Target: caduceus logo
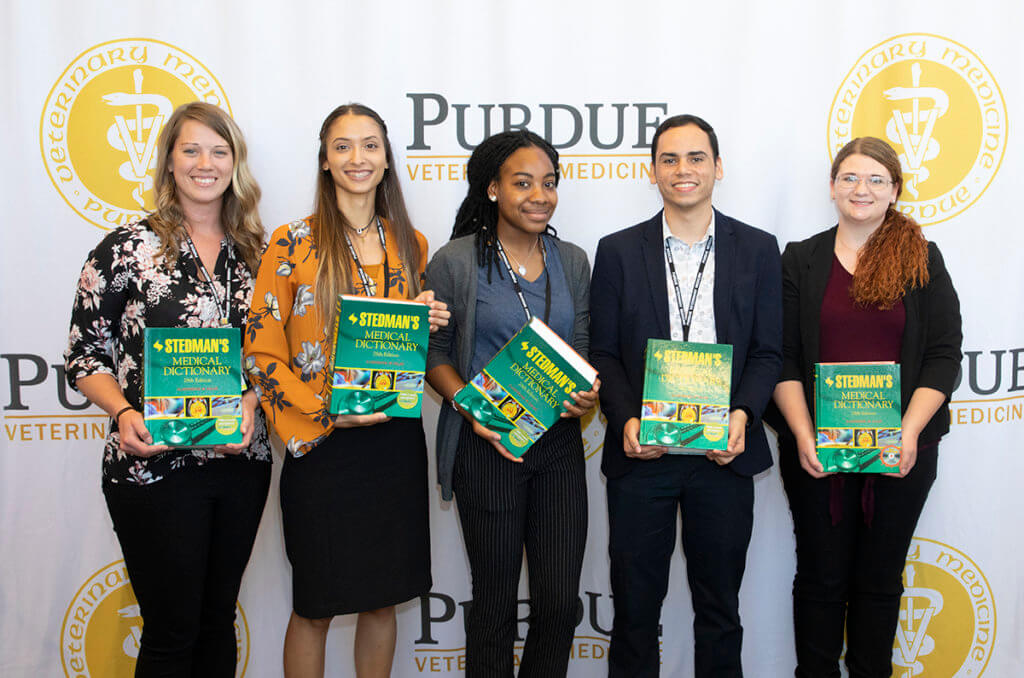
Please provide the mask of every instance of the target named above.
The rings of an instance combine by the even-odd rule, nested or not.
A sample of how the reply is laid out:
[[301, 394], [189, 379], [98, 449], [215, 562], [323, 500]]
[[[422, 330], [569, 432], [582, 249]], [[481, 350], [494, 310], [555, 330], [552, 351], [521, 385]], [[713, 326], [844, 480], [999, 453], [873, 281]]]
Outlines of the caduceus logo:
[[153, 172], [157, 164], [156, 149], [160, 132], [176, 106], [193, 100], [204, 100], [230, 110], [226, 96], [214, 76], [192, 56], [167, 43], [146, 39], [124, 39], [101, 44], [84, 51], [64, 71], [51, 90], [44, 105], [40, 127], [41, 152], [51, 180], [68, 205], [89, 222], [106, 230], [138, 220], [152, 204]]
[[914, 586], [916, 567], [912, 564], [907, 564], [904, 573], [906, 584], [899, 617], [893, 663], [900, 678], [913, 678], [923, 673], [924, 666], [921, 660], [931, 654], [935, 648], [934, 638], [928, 635], [928, 628], [933, 617], [943, 610], [943, 598], [940, 591]]
[[[61, 663], [67, 678], [81, 678], [132, 675], [139, 653], [143, 622], [123, 561], [119, 560], [109, 564], [92, 575], [79, 589], [70, 603], [62, 625], [60, 643]], [[244, 677], [249, 657], [249, 629], [241, 605], [236, 605], [235, 633], [237, 648], [236, 678]]]
[[1005, 152], [1007, 133], [1007, 110], [996, 80], [972, 50], [944, 37], [925, 34], [899, 35], [872, 47], [861, 56], [841, 84], [833, 102], [828, 121], [828, 146], [830, 158], [853, 137], [873, 136], [887, 139], [898, 152], [904, 175], [904, 190], [899, 207], [923, 225], [938, 223], [959, 214], [975, 203], [993, 180]]
[[911, 87], [894, 87], [884, 91], [885, 99], [892, 101], [911, 101], [911, 111], [893, 108], [885, 129], [888, 140], [904, 150], [899, 156], [904, 173], [904, 188], [914, 199], [920, 196], [918, 185], [926, 181], [930, 174], [924, 163], [938, 158], [940, 150], [939, 142], [933, 136], [935, 124], [949, 109], [949, 96], [939, 87], [921, 87], [920, 82], [922, 69], [920, 63], [913, 63], [911, 67], [912, 83]]
[[991, 655], [996, 633], [996, 616], [992, 592], [983, 573], [967, 555], [948, 545], [933, 540], [914, 538], [904, 572], [905, 585], [893, 651], [893, 678], [977, 678], [982, 675]]
[[[144, 76], [141, 69], [133, 69], [134, 93], [116, 92], [103, 96], [103, 102], [114, 107], [128, 107], [134, 111], [134, 117], [128, 118], [121, 114], [114, 115], [114, 123], [108, 127], [106, 137], [108, 145], [127, 154], [128, 159], [118, 167], [118, 174], [125, 180], [136, 185], [130, 194], [140, 209], [145, 207], [144, 193], [153, 187], [153, 179], [150, 173], [156, 166], [156, 143], [163, 124], [174, 110], [169, 98], [160, 94], [146, 94], [142, 90]], [[156, 114], [148, 117], [144, 114], [145, 108], [156, 108]]]

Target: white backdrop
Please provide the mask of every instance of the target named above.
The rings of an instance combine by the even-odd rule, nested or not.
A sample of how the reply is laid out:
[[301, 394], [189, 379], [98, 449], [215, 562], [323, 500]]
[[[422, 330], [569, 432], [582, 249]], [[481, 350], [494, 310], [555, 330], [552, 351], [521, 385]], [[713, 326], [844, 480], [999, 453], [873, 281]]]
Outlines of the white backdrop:
[[[708, 119], [718, 131], [726, 174], [714, 196], [720, 210], [777, 234], [781, 243], [813, 234], [835, 221], [826, 186], [831, 147], [855, 134], [890, 135], [919, 194], [905, 200], [943, 250], [964, 307], [964, 376], [952, 403], [954, 427], [942, 446], [939, 476], [917, 531], [894, 660], [900, 677], [1015, 676], [1024, 674], [1024, 587], [1017, 569], [1012, 518], [1024, 512], [1018, 439], [1024, 431], [1024, 346], [1019, 259], [1024, 233], [1015, 222], [1024, 155], [1014, 127], [1024, 86], [1020, 2], [924, 2], [854, 3], [524, 2], [506, 5], [451, 0], [433, 3], [222, 2], [213, 4], [3, 1], [0, 196], [5, 213], [0, 256], [0, 365], [4, 432], [0, 444], [0, 676], [124, 676], [131, 670], [139, 626], [99, 487], [101, 441], [107, 420], [63, 387], [60, 369], [74, 285], [85, 255], [104, 233], [96, 224], [128, 219], [147, 190], [147, 138], [159, 127], [161, 107], [201, 96], [229, 107], [248, 138], [252, 164], [263, 189], [262, 214], [268, 230], [310, 211], [319, 123], [336, 104], [359, 100], [377, 109], [388, 123], [411, 214], [434, 250], [446, 240], [463, 190], [462, 165], [489, 122], [491, 133], [530, 116], [530, 127], [562, 145], [564, 179], [553, 225], [592, 255], [599, 237], [652, 215], [660, 203], [645, 174], [652, 126], [667, 115], [691, 111]], [[747, 674], [773, 677], [793, 674], [790, 590], [794, 565], [792, 526], [776, 468], [756, 479], [756, 519], [742, 596]], [[434, 491], [431, 506], [434, 588], [430, 598], [401, 605], [394, 675], [457, 674], [464, 644], [462, 604], [469, 599], [468, 569], [454, 509]], [[290, 574], [282, 543], [275, 482], [240, 597], [239, 676], [279, 676], [283, 633], [290, 606]], [[602, 675], [612, 618], [607, 571], [604, 482], [599, 470], [601, 423], [587, 426], [590, 526], [571, 676]], [[691, 611], [681, 555], [676, 554], [663, 620], [663, 675], [687, 675], [692, 669]], [[341, 617], [330, 631], [328, 676], [350, 676], [353, 620]], [[423, 421], [432, 442], [437, 405], [427, 403]]]

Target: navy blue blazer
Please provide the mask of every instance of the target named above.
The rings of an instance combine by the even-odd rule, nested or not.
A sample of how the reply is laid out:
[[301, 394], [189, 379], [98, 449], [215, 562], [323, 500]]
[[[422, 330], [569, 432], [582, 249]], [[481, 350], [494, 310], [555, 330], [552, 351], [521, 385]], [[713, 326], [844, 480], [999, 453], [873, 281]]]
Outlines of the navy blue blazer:
[[[600, 405], [608, 421], [601, 469], [608, 478], [624, 475], [637, 463], [657, 463], [627, 458], [622, 447], [624, 422], [641, 414], [645, 348], [649, 337], [671, 339], [661, 211], [651, 219], [602, 238], [598, 245], [591, 284], [590, 360], [601, 378]], [[743, 408], [750, 414], [744, 450], [728, 467], [741, 476], [751, 476], [770, 467], [772, 460], [761, 418], [779, 378], [782, 366], [782, 307], [780, 254], [776, 237], [715, 211], [715, 283], [713, 301], [718, 342], [733, 345], [732, 409]]]

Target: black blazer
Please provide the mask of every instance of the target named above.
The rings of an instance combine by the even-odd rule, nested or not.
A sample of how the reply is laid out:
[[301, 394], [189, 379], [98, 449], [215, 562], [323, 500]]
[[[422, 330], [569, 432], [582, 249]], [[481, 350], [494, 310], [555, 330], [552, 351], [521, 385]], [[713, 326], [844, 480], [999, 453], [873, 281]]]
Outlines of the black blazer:
[[[645, 352], [648, 338], [670, 338], [669, 307], [662, 228], [663, 221], [661, 211], [649, 220], [600, 239], [591, 282], [591, 360], [602, 381], [600, 406], [608, 421], [601, 468], [608, 478], [624, 475], [637, 463], [654, 463], [627, 458], [623, 449], [623, 427], [628, 418], [639, 417], [641, 410]], [[728, 467], [742, 476], [751, 476], [771, 466], [772, 460], [760, 417], [770, 399], [781, 369], [781, 270], [776, 237], [715, 211], [715, 283], [713, 299], [718, 342], [733, 345], [732, 409], [743, 408], [750, 414], [744, 450]]]
[[[959, 301], [937, 245], [928, 242], [929, 283], [923, 288], [908, 290], [903, 299], [906, 317], [900, 356], [901, 399], [904, 412], [914, 391], [917, 387], [927, 387], [946, 393], [946, 400], [922, 431], [918, 440], [919, 445], [934, 441], [949, 431], [950, 420], [948, 402], [960, 369], [962, 334]], [[798, 380], [802, 382], [809, 410], [814, 417], [814, 366], [820, 356], [820, 312], [832, 267], [837, 226], [804, 240], [788, 244], [783, 254], [784, 360], [781, 380]], [[780, 414], [775, 411], [766, 417], [782, 436], [793, 437]]]

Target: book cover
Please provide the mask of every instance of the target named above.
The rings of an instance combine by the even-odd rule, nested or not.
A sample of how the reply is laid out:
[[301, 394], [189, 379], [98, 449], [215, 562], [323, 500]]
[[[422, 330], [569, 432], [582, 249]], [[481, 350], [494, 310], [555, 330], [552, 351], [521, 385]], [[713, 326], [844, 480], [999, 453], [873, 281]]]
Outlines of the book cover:
[[329, 410], [331, 414], [368, 414], [382, 412], [391, 417], [417, 418], [421, 416], [424, 378], [429, 337], [429, 307], [423, 303], [360, 296], [340, 295], [338, 302], [338, 322], [335, 334], [335, 353]]
[[649, 339], [646, 352], [641, 423], [639, 440], [642, 445], [665, 445], [671, 453], [702, 454], [704, 449], [725, 450], [728, 443], [730, 392], [732, 373], [732, 345]]
[[898, 471], [902, 449], [900, 371], [899, 365], [894, 363], [816, 363], [815, 368], [815, 410], [816, 442], [818, 457], [826, 472], [839, 472], [882, 473]]
[[597, 376], [597, 371], [541, 320], [532, 317], [469, 383], [455, 394], [454, 401], [485, 427], [501, 435], [501, 443], [514, 456], [521, 457], [560, 417], [565, 408], [562, 403], [570, 397], [570, 393], [590, 390]]
[[241, 334], [239, 328], [146, 328], [144, 332], [143, 380], [144, 384], [144, 420], [155, 445], [190, 448], [207, 447], [242, 442], [241, 424], [242, 412]]

